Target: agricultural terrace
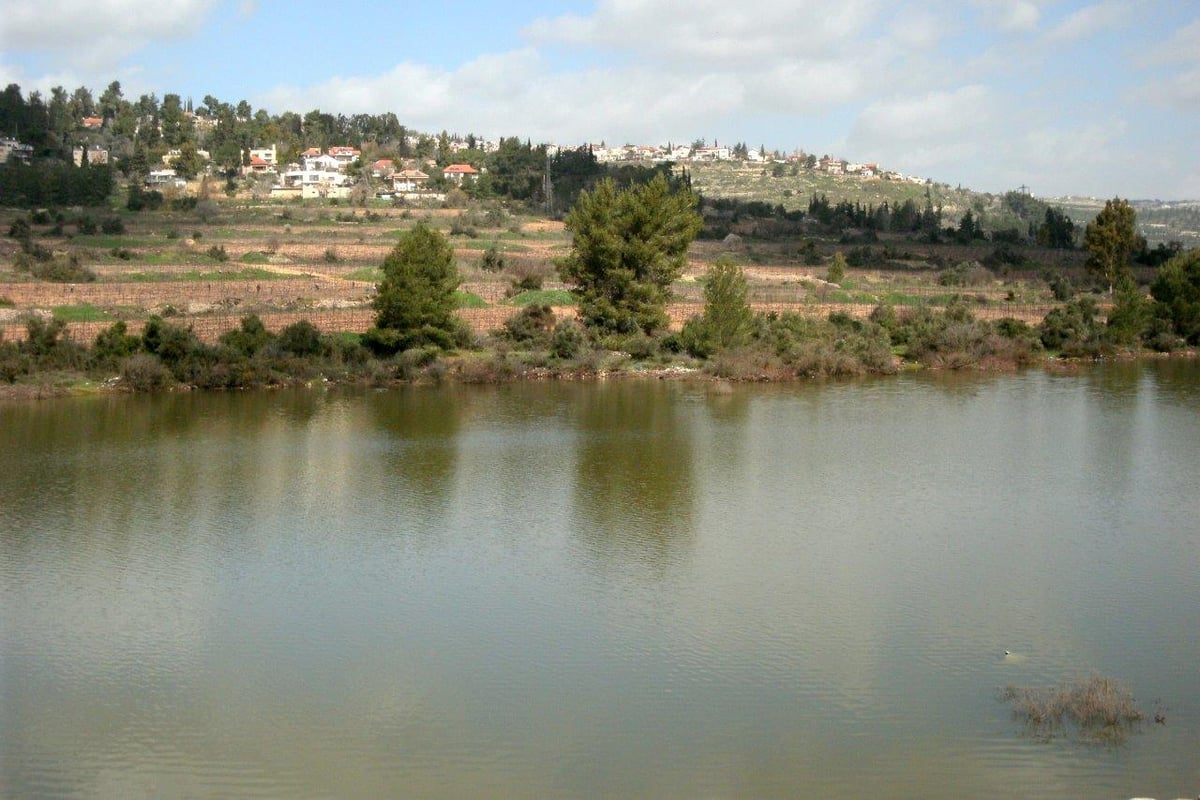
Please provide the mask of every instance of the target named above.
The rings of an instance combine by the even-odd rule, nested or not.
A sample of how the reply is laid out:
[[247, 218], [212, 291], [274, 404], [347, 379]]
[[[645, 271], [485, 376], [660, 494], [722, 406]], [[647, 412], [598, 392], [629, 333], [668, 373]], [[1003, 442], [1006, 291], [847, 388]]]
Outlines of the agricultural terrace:
[[[570, 240], [561, 222], [509, 211], [494, 203], [453, 209], [408, 207], [379, 203], [365, 207], [204, 199], [187, 210], [142, 211], [106, 210], [40, 212], [32, 216], [32, 240], [59, 259], [76, 262], [90, 278], [63, 282], [40, 279], [17, 265], [20, 244], [11, 236], [0, 239], [0, 332], [7, 341], [22, 339], [29, 314], [64, 320], [70, 337], [84, 343], [119, 319], [135, 334], [153, 314], [191, 327], [202, 340], [214, 342], [248, 314], [257, 314], [272, 332], [305, 318], [325, 332], [363, 332], [373, 324], [372, 298], [382, 261], [402, 232], [421, 220], [449, 235], [463, 280], [457, 312], [477, 334], [489, 333], [530, 303], [551, 305], [558, 317], [574, 316], [574, 299], [557, 277], [554, 261], [569, 251]], [[899, 236], [863, 244], [790, 230], [781, 232], [764, 222], [743, 218], [693, 243], [686, 271], [675, 284], [668, 312], [674, 329], [703, 308], [701, 278], [715, 260], [726, 257], [745, 268], [751, 305], [757, 310], [792, 311], [823, 317], [836, 310], [864, 318], [877, 305], [941, 307], [955, 299], [966, 299], [979, 319], [1012, 317], [1036, 324], [1056, 304], [1044, 277], [1050, 272], [1082, 276], [1082, 253], [1010, 246], [998, 262], [992, 243], [968, 245], [922, 244]], [[829, 264], [838, 251], [849, 265], [838, 282], [829, 282]], [[29, 212], [2, 210], [0, 223], [5, 231]]]

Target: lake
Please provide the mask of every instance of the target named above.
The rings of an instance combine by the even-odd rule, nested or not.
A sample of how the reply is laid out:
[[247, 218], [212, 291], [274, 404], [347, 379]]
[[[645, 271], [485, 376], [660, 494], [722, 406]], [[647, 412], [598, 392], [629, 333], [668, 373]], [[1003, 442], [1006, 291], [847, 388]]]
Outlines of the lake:
[[[0, 797], [917, 797], [932, 798], [1195, 797], [1200, 789], [1200, 362], [1166, 359], [994, 376], [912, 375], [857, 382], [733, 387], [653, 379], [368, 391], [329, 390], [101, 397], [0, 405]], [[1004, 685], [1050, 686], [1093, 674], [1125, 681], [1149, 718], [1119, 746], [1031, 735], [997, 696]]]

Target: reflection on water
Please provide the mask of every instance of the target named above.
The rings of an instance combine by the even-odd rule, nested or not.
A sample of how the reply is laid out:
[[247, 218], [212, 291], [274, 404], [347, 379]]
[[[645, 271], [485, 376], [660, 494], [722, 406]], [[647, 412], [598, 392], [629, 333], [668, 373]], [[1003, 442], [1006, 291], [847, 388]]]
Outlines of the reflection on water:
[[[389, 392], [289, 392], [110, 397], [0, 407], [0, 796], [178, 796], [910, 796], [939, 797], [1188, 796], [1200, 782], [1200, 692], [1196, 683], [1199, 540], [1194, 472], [1200, 436], [1200, 364], [1170, 361], [1103, 365], [1071, 375], [923, 376], [816, 386], [695, 386], [655, 382], [428, 388]], [[1159, 698], [1169, 715], [1115, 752], [1025, 740], [995, 693], [1006, 683], [1046, 685], [1093, 672], [1128, 681], [1148, 711]]]
[[660, 574], [678, 554], [671, 552], [686, 546], [693, 530], [694, 478], [692, 432], [675, 387], [659, 383], [647, 387], [637, 383], [617, 382], [599, 385], [577, 398], [572, 418], [579, 435], [575, 445], [574, 527], [594, 556], [611, 563], [616, 571], [648, 567]]

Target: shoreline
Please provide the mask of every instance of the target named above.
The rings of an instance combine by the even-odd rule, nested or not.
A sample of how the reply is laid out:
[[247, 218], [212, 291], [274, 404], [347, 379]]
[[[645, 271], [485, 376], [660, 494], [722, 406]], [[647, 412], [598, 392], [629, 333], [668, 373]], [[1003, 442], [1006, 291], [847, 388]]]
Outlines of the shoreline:
[[903, 373], [972, 374], [983, 376], [1038, 369], [1055, 374], [1072, 374], [1085, 366], [1114, 361], [1151, 361], [1198, 358], [1200, 350], [1190, 348], [1167, 353], [1149, 351], [1123, 352], [1100, 358], [1072, 358], [1049, 356], [1035, 364], [1000, 363], [962, 368], [936, 367], [908, 361], [899, 362], [893, 372], [868, 372], [861, 375], [835, 376], [784, 375], [763, 373], [752, 377], [722, 377], [700, 367], [683, 365], [643, 366], [636, 362], [626, 368], [591, 370], [565, 365], [561, 368], [525, 366], [505, 375], [493, 374], [483, 377], [463, 374], [463, 367], [471, 361], [461, 356], [451, 357], [439, 362], [445, 366], [436, 377], [425, 375], [409, 379], [392, 378], [379, 381], [360, 376], [349, 378], [331, 378], [325, 375], [274, 383], [223, 388], [209, 388], [180, 383], [150, 391], [137, 390], [124, 385], [119, 375], [99, 380], [69, 373], [48, 373], [45, 377], [57, 379], [39, 382], [29, 380], [0, 384], [0, 402], [15, 403], [77, 397], [192, 392], [275, 391], [285, 389], [311, 389], [321, 387], [356, 387], [382, 389], [449, 384], [499, 385], [523, 382], [637, 380], [663, 380], [692, 381], [717, 385], [807, 383], [890, 377]]

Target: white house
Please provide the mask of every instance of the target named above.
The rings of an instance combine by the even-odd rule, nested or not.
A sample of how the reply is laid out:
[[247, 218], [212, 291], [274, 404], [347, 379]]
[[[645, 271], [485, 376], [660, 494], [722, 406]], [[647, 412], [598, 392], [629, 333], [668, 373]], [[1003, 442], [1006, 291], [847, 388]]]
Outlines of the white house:
[[250, 148], [249, 155], [252, 164], [256, 158], [269, 165], [273, 166], [277, 164], [277, 154], [275, 144], [267, 148]]
[[403, 170], [392, 175], [392, 181], [393, 191], [400, 193], [412, 193], [421, 191], [429, 179], [429, 175], [419, 170]]
[[443, 169], [443, 177], [447, 180], [451, 181], [458, 185], [462, 185], [463, 181], [473, 181], [478, 178], [479, 172], [475, 168], [468, 164], [451, 164]]

